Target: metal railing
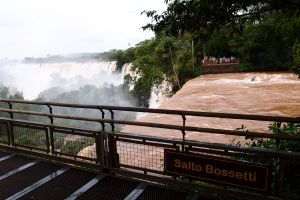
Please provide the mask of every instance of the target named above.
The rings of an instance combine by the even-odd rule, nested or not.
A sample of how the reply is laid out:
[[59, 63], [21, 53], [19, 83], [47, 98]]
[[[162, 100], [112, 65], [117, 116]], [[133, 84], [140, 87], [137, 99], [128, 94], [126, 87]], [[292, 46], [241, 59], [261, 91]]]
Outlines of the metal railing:
[[[198, 141], [188, 141], [185, 137], [186, 131], [203, 132], [207, 134], [217, 134], [258, 137], [276, 140], [279, 145], [281, 141], [300, 141], [300, 137], [296, 135], [283, 135], [255, 132], [250, 132], [186, 126], [186, 120], [188, 116], [236, 119], [277, 122], [279, 125], [283, 122], [300, 123], [300, 118], [279, 117], [233, 114], [170, 110], [106, 106], [71, 104], [66, 104], [50, 102], [37, 102], [14, 100], [5, 100], [1, 99], [0, 102], [8, 104], [9, 108], [0, 108], [0, 113], [8, 113], [7, 117], [0, 117], [0, 147], [20, 151], [35, 152], [35, 155], [44, 154], [54, 158], [69, 160], [75, 160], [78, 165], [90, 164], [106, 172], [135, 175], [139, 177], [161, 180], [196, 186], [200, 185], [208, 191], [213, 188], [214, 190], [225, 194], [229, 191], [235, 197], [247, 196], [251, 199], [271, 199], [277, 197], [296, 199], [300, 197], [300, 178], [300, 152], [281, 151], [277, 149], [269, 149], [223, 144], [216, 144]], [[181, 176], [171, 176], [164, 171], [164, 153], [165, 149], [181, 152], [189, 152], [199, 155], [207, 155], [219, 158], [227, 158], [252, 163], [263, 164], [272, 168], [271, 183], [270, 189], [263, 194], [229, 186], [224, 187], [222, 184], [192, 180]], [[143, 122], [114, 119], [115, 113], [119, 111], [155, 113], [174, 115], [182, 116], [182, 125], [175, 125]], [[171, 139], [122, 133], [114, 130], [116, 124], [179, 130], [182, 134], [182, 139]], [[52, 107], [62, 107], [92, 109], [100, 110], [100, 118], [84, 117], [54, 114]], [[55, 124], [56, 119], [87, 121], [95, 122], [100, 124], [99, 129], [80, 128]], [[19, 110], [14, 110], [14, 104], [29, 104], [40, 105], [48, 107], [50, 113]], [[49, 118], [49, 123], [29, 121], [15, 118], [17, 114], [36, 116], [41, 116]], [[111, 131], [106, 130], [107, 124], [111, 126]], [[108, 114], [109, 119], [104, 117]]]

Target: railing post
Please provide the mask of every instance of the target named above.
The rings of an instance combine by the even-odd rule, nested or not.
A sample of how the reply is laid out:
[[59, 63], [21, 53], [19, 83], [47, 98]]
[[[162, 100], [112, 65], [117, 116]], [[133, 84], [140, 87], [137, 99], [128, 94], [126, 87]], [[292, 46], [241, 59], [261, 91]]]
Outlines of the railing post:
[[[13, 108], [12, 103], [8, 102], [5, 102], [9, 105], [9, 109], [12, 110]], [[13, 119], [13, 113], [9, 113], [11, 119]]]
[[9, 124], [9, 130], [10, 134], [9, 132], [10, 138], [10, 144], [13, 146], [15, 146], [14, 137], [13, 122], [8, 122]]
[[[280, 158], [278, 157], [273, 159], [275, 160], [274, 172], [274, 177], [275, 181], [274, 182], [274, 186], [273, 191], [276, 196], [278, 194], [279, 186], [279, 177], [280, 179], [279, 168]], [[276, 134], [280, 134], [280, 132], [281, 122], [276, 122], [276, 126], [277, 132]], [[279, 150], [280, 148], [280, 139], [276, 139], [276, 149]]]
[[[107, 162], [106, 159], [109, 154], [106, 153], [105, 148], [105, 138], [103, 132], [98, 132], [100, 133], [96, 135], [96, 151], [97, 159], [100, 165], [100, 171], [102, 171], [103, 172], [105, 167], [106, 167]], [[103, 109], [99, 108], [99, 111], [100, 109], [102, 119], [106, 118], [105, 117], [105, 111], [104, 113]], [[103, 122], [99, 122], [101, 123], [102, 131], [105, 131], [105, 123]]]
[[49, 128], [50, 134], [50, 150], [52, 155], [56, 154], [54, 152], [55, 148], [54, 143], [53, 128], [51, 127]]
[[99, 148], [101, 161], [100, 164], [100, 168], [101, 172], [106, 173], [111, 173], [112, 169], [116, 166], [115, 157], [116, 159], [115, 153], [116, 155], [116, 146], [114, 149], [114, 144], [115, 144], [113, 136], [109, 135], [111, 134], [107, 132], [100, 132], [99, 137]]
[[[49, 112], [52, 116], [53, 113], [53, 110], [51, 106], [47, 104], [47, 107], [49, 108]], [[49, 116], [51, 124], [55, 123], [54, 122], [53, 117], [51, 116]]]
[[102, 163], [101, 160], [101, 154], [100, 147], [101, 143], [100, 145], [101, 136], [100, 138], [101, 133], [97, 134], [95, 134], [95, 140], [96, 154], [97, 161], [96, 162], [100, 164], [100, 167]]
[[10, 122], [7, 122], [5, 123], [7, 131], [7, 135], [8, 141], [7, 141], [9, 146], [10, 144], [11, 146], [11, 135], [10, 126]]
[[183, 140], [185, 140], [185, 135], [186, 135], [185, 131], [186, 119], [185, 115], [182, 115], [183, 123], [183, 128], [182, 132]]
[[[54, 140], [52, 127], [49, 127], [47, 131], [46, 130], [47, 145], [49, 145], [49, 149], [48, 149], [51, 154], [54, 155]], [[47, 104], [46, 106], [49, 108], [49, 113], [52, 115], [53, 114], [53, 110], [51, 106]], [[49, 115], [50, 123], [53, 124], [54, 124], [54, 121], [52, 116], [50, 116]], [[50, 138], [49, 135], [49, 131], [50, 133]]]
[[119, 157], [117, 153], [117, 148], [115, 136], [113, 136], [110, 134], [108, 134], [108, 145], [109, 151], [107, 155], [108, 156], [109, 164], [109, 169], [112, 170], [113, 168], [118, 166], [119, 164]]
[[[111, 119], [114, 120], [114, 113], [110, 108], [109, 110], [111, 114]], [[115, 126], [113, 122], [111, 123], [109, 124], [111, 124], [112, 132], [116, 131], [115, 130]]]
[[47, 148], [47, 153], [49, 153], [51, 148], [50, 147], [49, 134], [49, 129], [46, 127], [44, 127], [45, 129], [46, 142]]
[[109, 169], [109, 165], [110, 163], [109, 159], [110, 155], [109, 156], [108, 134], [107, 132], [102, 132], [102, 134], [100, 136], [100, 146], [101, 150], [100, 150], [102, 154], [101, 156], [102, 166], [102, 171]]
[[[98, 109], [100, 110], [102, 115], [102, 119], [106, 118], [105, 117], [105, 111], [104, 113], [103, 109]], [[105, 131], [105, 123], [104, 122], [100, 122], [102, 126], [102, 131]]]
[[[180, 115], [182, 116], [183, 123], [182, 138], [184, 142], [185, 140], [185, 134], [186, 136], [185, 130], [186, 122], [186, 118], [184, 114]], [[182, 144], [182, 151], [184, 151], [184, 144]]]

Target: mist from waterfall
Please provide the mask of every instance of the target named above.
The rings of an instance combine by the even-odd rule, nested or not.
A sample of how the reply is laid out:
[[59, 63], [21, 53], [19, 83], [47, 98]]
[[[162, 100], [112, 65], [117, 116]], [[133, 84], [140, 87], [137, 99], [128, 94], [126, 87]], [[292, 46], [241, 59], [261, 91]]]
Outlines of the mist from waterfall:
[[116, 71], [116, 62], [96, 62], [86, 62], [82, 63], [76, 62], [48, 63], [26, 63], [18, 62], [6, 64], [2, 64], [0, 67], [0, 81], [3, 85], [11, 87], [23, 92], [24, 99], [32, 100], [38, 97], [39, 93], [52, 87], [59, 87], [67, 91], [78, 89], [85, 85], [91, 85], [101, 87], [104, 85], [112, 85], [117, 86], [123, 84], [123, 78], [121, 73]]
[[[136, 101], [129, 93], [135, 86], [131, 84], [128, 88], [124, 87], [124, 77], [127, 75], [139, 77], [137, 73], [131, 70], [132, 64], [130, 63], [124, 64], [121, 70], [117, 70], [117, 66], [115, 61], [109, 62], [104, 62], [93, 60], [86, 62], [73, 62], [69, 61], [65, 62], [34, 62], [28, 63], [20, 61], [0, 62], [0, 85], [9, 87], [13, 93], [20, 90], [26, 100], [51, 101], [55, 102], [81, 104], [109, 105], [116, 106], [123, 106], [136, 107]], [[150, 108], [157, 108], [162, 101], [166, 99], [165, 90], [170, 90], [170, 86], [165, 80], [162, 85], [157, 87], [153, 86], [150, 100], [149, 98]], [[63, 114], [77, 116], [96, 117], [100, 117], [100, 111], [87, 111], [83, 109], [74, 109], [54, 107], [54, 113], [59, 114]], [[115, 118], [124, 119], [131, 119], [138, 118], [144, 114], [139, 112], [137, 117], [131, 113], [118, 113]], [[74, 121], [70, 124], [83, 125], [87, 125], [92, 128], [100, 125], [98, 124], [91, 125], [91, 122], [78, 123]], [[47, 107], [39, 111], [47, 111]], [[56, 123], [60, 123], [60, 120], [56, 120]]]
[[[49, 101], [65, 103], [86, 104], [122, 106], [136, 106], [136, 100], [132, 98], [123, 86], [124, 79], [123, 78], [125, 72], [117, 71], [116, 62], [99, 62], [95, 61], [85, 62], [76, 62], [26, 63], [18, 61], [14, 62], [0, 63], [0, 84], [8, 87], [16, 91], [21, 91], [26, 100], [30, 100]], [[101, 116], [100, 111], [54, 107], [54, 114], [63, 114], [76, 116], [97, 117]], [[129, 113], [117, 113], [114, 117], [121, 119], [132, 119], [136, 117]], [[99, 124], [95, 124], [86, 122], [79, 123], [75, 121], [71, 125], [86, 125], [89, 127], [99, 127]], [[39, 111], [48, 112], [46, 107]], [[57, 118], [56, 123], [61, 123]]]

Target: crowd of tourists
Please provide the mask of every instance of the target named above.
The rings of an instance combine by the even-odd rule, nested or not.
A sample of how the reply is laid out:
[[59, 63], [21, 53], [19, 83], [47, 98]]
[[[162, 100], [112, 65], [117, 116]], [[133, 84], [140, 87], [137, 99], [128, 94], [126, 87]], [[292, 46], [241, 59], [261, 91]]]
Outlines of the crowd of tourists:
[[234, 56], [228, 57], [222, 56], [224, 57], [219, 57], [205, 56], [203, 60], [202, 61], [203, 64], [215, 64], [230, 63], [234, 63], [238, 61], [239, 60], [235, 57]]

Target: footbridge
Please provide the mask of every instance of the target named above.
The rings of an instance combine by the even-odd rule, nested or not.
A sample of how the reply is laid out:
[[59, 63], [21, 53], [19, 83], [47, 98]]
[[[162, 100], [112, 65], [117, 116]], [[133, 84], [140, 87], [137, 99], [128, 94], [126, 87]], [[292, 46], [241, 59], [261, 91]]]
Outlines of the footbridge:
[[[300, 143], [299, 134], [282, 131], [285, 126], [290, 125], [297, 126], [300, 122], [300, 118], [266, 116], [186, 111], [91, 105], [0, 99], [0, 199], [122, 199], [131, 200], [138, 199], [211, 200], [215, 199], [234, 200], [269, 200], [300, 199], [300, 152], [286, 147], [292, 146], [297, 150]], [[264, 121], [276, 124], [277, 134], [272, 133], [197, 127], [188, 125], [189, 116], [215, 118], [238, 119], [254, 121]], [[221, 144], [187, 140], [185, 136], [188, 132], [198, 133], [231, 135], [250, 138], [256, 141], [257, 148], [243, 142], [236, 144]], [[155, 113], [178, 116], [182, 118], [182, 124], [175, 125], [134, 121], [132, 117], [121, 117], [120, 113]], [[158, 131], [162, 129], [169, 129], [178, 131], [180, 138], [175, 139], [147, 136], [143, 135], [143, 127], [151, 127]], [[141, 128], [141, 134], [124, 133], [120, 127], [124, 125], [136, 126]], [[259, 147], [259, 143], [269, 141], [269, 148]]]

